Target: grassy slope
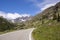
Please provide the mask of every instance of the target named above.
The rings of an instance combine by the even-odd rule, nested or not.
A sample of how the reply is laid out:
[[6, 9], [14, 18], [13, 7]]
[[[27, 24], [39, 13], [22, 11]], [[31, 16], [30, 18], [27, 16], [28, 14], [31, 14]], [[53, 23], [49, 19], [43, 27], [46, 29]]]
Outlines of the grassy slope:
[[60, 40], [60, 25], [56, 25], [50, 26], [43, 25], [41, 28], [41, 25], [39, 29], [38, 27], [37, 29], [33, 31], [33, 36], [35, 39], [36, 40]]

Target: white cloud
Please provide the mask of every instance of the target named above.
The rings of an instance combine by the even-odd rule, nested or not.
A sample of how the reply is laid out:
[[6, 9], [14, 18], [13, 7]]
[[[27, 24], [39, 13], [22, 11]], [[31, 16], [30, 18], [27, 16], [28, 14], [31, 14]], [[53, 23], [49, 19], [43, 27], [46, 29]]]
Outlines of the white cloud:
[[37, 6], [40, 7], [41, 11], [42, 11], [52, 6], [53, 6], [58, 2], [60, 2], [60, 0], [43, 0], [45, 1], [41, 3]]
[[0, 11], [0, 16], [3, 16], [5, 19], [6, 15], [5, 12]]
[[31, 16], [29, 14], [25, 14], [13, 13], [6, 13], [2, 11], [0, 11], [0, 16], [3, 16], [4, 18], [11, 19], [15, 19], [19, 17], [24, 17], [29, 16], [27, 17]]
[[56, 5], [54, 4], [49, 4], [45, 5], [45, 6], [41, 8], [41, 12], [42, 11], [50, 7]]
[[21, 17], [21, 15], [17, 13], [10, 13], [6, 14], [7, 16], [5, 17], [12, 19], [14, 19], [18, 17]]
[[23, 14], [25, 15], [22, 14], [23, 17], [27, 17], [26, 16], [30, 17], [30, 15], [28, 14]]
[[58, 2], [60, 2], [60, 0], [42, 0], [42, 2], [40, 2], [37, 0], [30, 0], [30, 2], [33, 2], [36, 7], [37, 7], [42, 11], [49, 7], [50, 7], [54, 5]]

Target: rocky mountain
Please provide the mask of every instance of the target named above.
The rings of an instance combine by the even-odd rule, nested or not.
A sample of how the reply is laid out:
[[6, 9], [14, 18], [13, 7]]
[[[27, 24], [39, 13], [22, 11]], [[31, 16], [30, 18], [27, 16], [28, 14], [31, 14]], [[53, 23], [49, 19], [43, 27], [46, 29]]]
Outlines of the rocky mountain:
[[46, 25], [50, 25], [49, 21], [50, 22], [53, 23], [50, 21], [55, 21], [59, 22], [60, 20], [60, 2], [58, 3], [57, 4], [46, 9], [40, 13], [36, 15], [33, 17], [32, 18], [30, 21], [28, 21], [26, 25], [27, 25], [28, 28], [28, 26], [33, 27], [37, 27], [41, 25], [39, 24], [49, 23]]
[[31, 15], [30, 17], [26, 16], [27, 17], [19, 17], [11, 21], [13, 21], [19, 23], [20, 22], [24, 22], [31, 19]]
[[34, 16], [33, 19], [33, 20], [37, 21], [35, 20], [41, 20], [42, 16], [44, 16], [44, 17], [49, 19], [53, 19], [53, 14], [56, 14], [57, 17], [58, 13], [59, 13], [60, 16], [60, 2], [57, 3], [57, 4], [46, 9], [40, 13]]

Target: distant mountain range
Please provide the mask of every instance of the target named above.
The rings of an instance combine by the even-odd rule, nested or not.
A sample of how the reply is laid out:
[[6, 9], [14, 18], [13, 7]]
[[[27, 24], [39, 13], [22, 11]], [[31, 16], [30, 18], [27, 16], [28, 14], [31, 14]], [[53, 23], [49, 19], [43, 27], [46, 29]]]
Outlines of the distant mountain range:
[[15, 19], [14, 18], [14, 22], [24, 22], [31, 19], [31, 15], [30, 17], [26, 16], [27, 17], [19, 17]]

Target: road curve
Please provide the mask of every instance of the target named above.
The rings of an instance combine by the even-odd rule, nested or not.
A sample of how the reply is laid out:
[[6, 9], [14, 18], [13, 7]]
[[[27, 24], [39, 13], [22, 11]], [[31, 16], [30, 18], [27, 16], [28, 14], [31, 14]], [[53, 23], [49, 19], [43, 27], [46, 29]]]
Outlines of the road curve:
[[0, 35], [0, 40], [33, 40], [31, 38], [31, 34], [34, 29], [35, 28], [32, 28], [30, 29], [21, 30], [17, 31], [8, 33]]

